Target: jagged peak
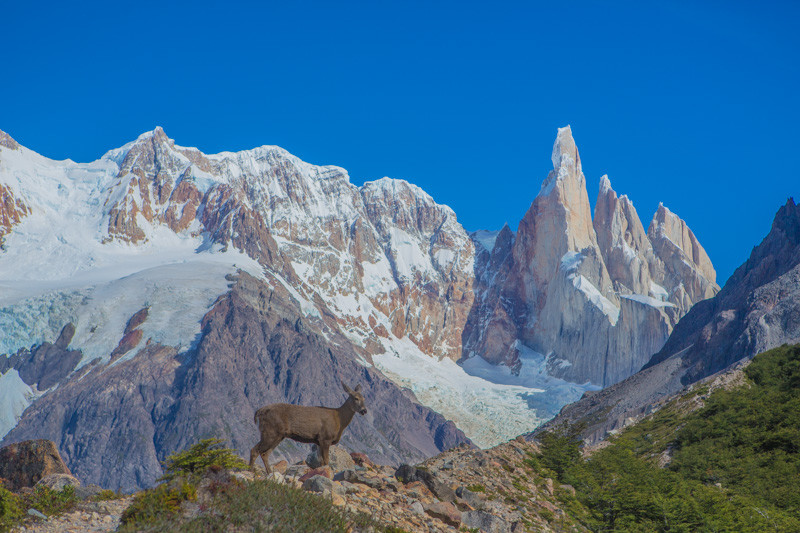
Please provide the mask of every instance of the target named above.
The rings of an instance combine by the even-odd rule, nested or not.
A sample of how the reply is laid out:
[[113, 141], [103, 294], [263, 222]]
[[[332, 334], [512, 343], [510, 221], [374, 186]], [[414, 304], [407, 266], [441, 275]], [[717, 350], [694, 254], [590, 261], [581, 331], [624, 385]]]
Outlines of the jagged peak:
[[797, 205], [791, 196], [784, 205], [777, 212], [773, 221], [771, 231], [780, 230], [792, 243], [800, 243], [800, 206]]
[[614, 192], [609, 178], [607, 174], [605, 174], [600, 178], [599, 188], [600, 194], [604, 194], [610, 191]]
[[572, 165], [579, 169], [580, 167], [580, 160], [575, 142], [572, 134], [571, 127], [569, 125], [558, 129], [557, 137], [554, 143], [551, 159], [554, 169], [558, 169], [566, 165]]
[[141, 141], [146, 140], [152, 138], [159, 140], [166, 141], [173, 141], [169, 139], [161, 126], [156, 126], [154, 129], [143, 133], [137, 137], [136, 141]]

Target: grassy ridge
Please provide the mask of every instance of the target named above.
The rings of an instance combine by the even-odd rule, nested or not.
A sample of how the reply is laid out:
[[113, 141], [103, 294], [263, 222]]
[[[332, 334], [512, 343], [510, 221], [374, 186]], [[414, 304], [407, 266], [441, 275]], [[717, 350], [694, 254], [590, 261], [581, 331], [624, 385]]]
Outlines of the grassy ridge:
[[[566, 492], [561, 495], [571, 512], [593, 531], [800, 531], [800, 346], [784, 346], [758, 355], [744, 371], [746, 383], [731, 390], [717, 390], [706, 397], [707, 389], [701, 388], [669, 404], [649, 418], [611, 439], [609, 446], [596, 452], [589, 460], [582, 460], [575, 434], [546, 434], [541, 437], [542, 454], [531, 461], [540, 468], [551, 471], [558, 480], [575, 487], [576, 495]], [[666, 469], [656, 465], [666, 450], [672, 457]], [[706, 405], [699, 409], [688, 409], [690, 404], [702, 399]]]

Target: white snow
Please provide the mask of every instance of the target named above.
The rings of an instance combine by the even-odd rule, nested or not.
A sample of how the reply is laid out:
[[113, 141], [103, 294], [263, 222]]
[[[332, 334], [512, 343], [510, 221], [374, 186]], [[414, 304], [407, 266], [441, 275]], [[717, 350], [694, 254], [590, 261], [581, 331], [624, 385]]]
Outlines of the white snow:
[[387, 352], [373, 357], [376, 367], [396, 383], [411, 390], [420, 402], [451, 420], [480, 447], [489, 447], [531, 430], [545, 420], [527, 406], [526, 395], [543, 391], [522, 386], [498, 384], [476, 376], [472, 376], [450, 359], [437, 360], [424, 354], [407, 338], [399, 339], [393, 338], [386, 344]]
[[669, 295], [667, 290], [662, 286], [652, 281], [650, 283], [650, 295], [660, 300], [665, 301], [668, 299]]
[[10, 369], [4, 374], [0, 375], [0, 441], [10, 431], [15, 427], [23, 412], [30, 404], [35, 395], [34, 391], [21, 379], [16, 369]]
[[673, 303], [659, 299], [648, 296], [637, 294], [624, 294], [620, 297], [630, 300], [635, 301], [642, 304], [647, 305], [654, 307], [676, 307]]
[[607, 316], [611, 325], [616, 325], [619, 318], [620, 309], [604, 296], [600, 292], [587, 278], [580, 274], [572, 277], [573, 286], [582, 292], [587, 298], [591, 302]]

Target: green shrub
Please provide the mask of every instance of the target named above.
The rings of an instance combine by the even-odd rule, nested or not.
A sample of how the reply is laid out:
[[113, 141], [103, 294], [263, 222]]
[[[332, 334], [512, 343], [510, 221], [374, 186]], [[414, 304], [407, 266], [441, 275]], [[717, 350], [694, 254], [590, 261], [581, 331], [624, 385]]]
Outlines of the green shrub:
[[476, 493], [480, 492], [481, 493], [485, 493], [486, 491], [484, 485], [480, 484], [475, 484], [467, 486], [467, 489], [472, 492]]
[[170, 481], [182, 477], [196, 478], [201, 476], [212, 467], [243, 470], [249, 466], [232, 450], [224, 447], [222, 439], [214, 438], [202, 440], [184, 451], [169, 455], [163, 464], [164, 474], [158, 481]]
[[131, 504], [123, 513], [121, 517], [121, 523], [126, 526], [128, 531], [137, 531], [139, 527], [168, 520], [178, 514], [182, 503], [186, 501], [194, 501], [196, 497], [196, 490], [194, 486], [185, 482], [173, 482], [159, 485], [154, 488], [138, 493]]
[[117, 493], [112, 490], [107, 489], [103, 489], [91, 497], [93, 501], [104, 501], [117, 499], [121, 498], [121, 495]]
[[[269, 481], [264, 480], [242, 485], [232, 484], [217, 492], [209, 504], [195, 518], [187, 519], [179, 512], [181, 500], [162, 485], [138, 495], [133, 504], [123, 515], [123, 525], [118, 530], [122, 533], [132, 532], [223, 531], [230, 530], [291, 532], [295, 533], [344, 532], [372, 528], [380, 532], [381, 527], [365, 515], [348, 513], [336, 507], [329, 501], [317, 495]], [[136, 511], [131, 510], [136, 505]]]
[[37, 485], [32, 493], [23, 497], [23, 503], [26, 509], [33, 508], [49, 516], [53, 516], [73, 509], [79, 500], [75, 494], [74, 487], [70, 485], [66, 486], [60, 491], [56, 491], [44, 485]]
[[18, 496], [0, 486], [0, 532], [8, 532], [24, 515], [21, 501]]

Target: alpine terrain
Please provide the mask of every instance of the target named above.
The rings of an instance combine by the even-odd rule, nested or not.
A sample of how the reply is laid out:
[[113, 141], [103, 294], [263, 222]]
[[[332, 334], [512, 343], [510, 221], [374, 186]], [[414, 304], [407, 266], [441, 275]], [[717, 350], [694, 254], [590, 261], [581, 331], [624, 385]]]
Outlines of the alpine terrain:
[[[83, 480], [125, 490], [152, 485], [161, 473], [159, 460], [206, 435], [224, 436], [243, 456], [258, 438], [252, 412], [272, 402], [337, 406], [344, 400], [339, 382], [362, 383], [370, 413], [355, 418], [341, 444], [388, 465], [420, 460], [464, 442], [490, 447], [536, 427], [586, 392], [617, 383], [638, 371], [664, 344], [680, 318], [698, 302], [717, 294], [714, 267], [685, 221], [660, 205], [646, 231], [631, 202], [602, 177], [593, 217], [579, 155], [569, 127], [559, 129], [552, 155], [553, 167], [517, 230], [466, 232], [453, 211], [407, 181], [385, 178], [355, 186], [341, 167], [311, 165], [274, 146], [211, 155], [177, 145], [160, 127], [90, 163], [49, 160], [0, 133], [0, 435], [3, 445], [31, 438], [53, 439], [69, 467]], [[287, 441], [275, 454], [294, 459], [307, 453]]]

